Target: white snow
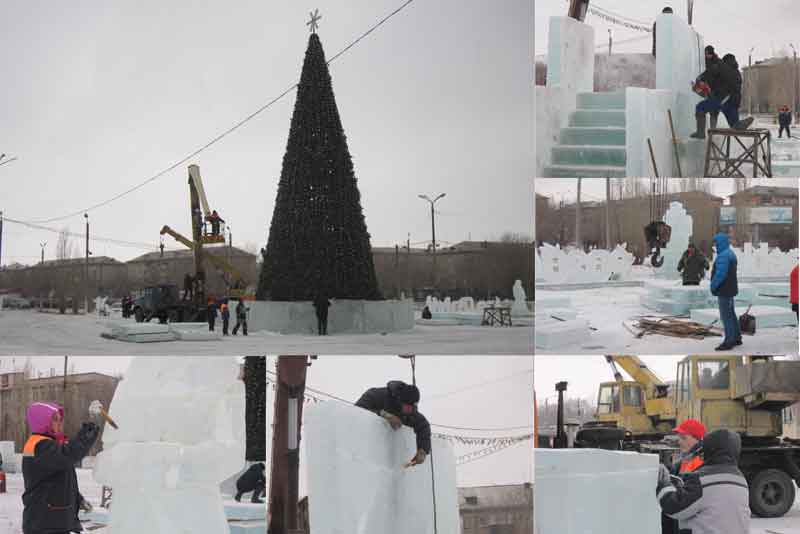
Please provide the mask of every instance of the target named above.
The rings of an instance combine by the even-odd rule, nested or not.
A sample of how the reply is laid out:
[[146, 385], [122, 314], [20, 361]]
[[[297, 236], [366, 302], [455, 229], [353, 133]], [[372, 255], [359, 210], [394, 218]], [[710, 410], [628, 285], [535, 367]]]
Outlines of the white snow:
[[660, 534], [660, 512], [655, 496], [658, 468], [658, 455], [590, 449], [535, 449], [535, 522], [537, 534]]
[[532, 345], [532, 329], [528, 327], [500, 328], [473, 326], [415, 326], [412, 330], [383, 334], [339, 334], [327, 336], [303, 335], [279, 335], [258, 331], [248, 336], [227, 336], [220, 342], [196, 342], [126, 343], [100, 337], [104, 324], [93, 317], [40, 313], [30, 310], [6, 310], [0, 317], [0, 353], [24, 355], [60, 355], [69, 354], [92, 355], [199, 355], [280, 353], [287, 354], [455, 354], [528, 354]]
[[[536, 354], [595, 354], [600, 353], [663, 354], [665, 349], [674, 354], [695, 354], [714, 353], [714, 348], [722, 342], [722, 337], [708, 337], [703, 340], [677, 338], [658, 335], [647, 335], [637, 340], [623, 324], [640, 315], [661, 315], [643, 306], [640, 301], [649, 291], [643, 287], [610, 287], [552, 292], [537, 288], [537, 298], [546, 295], [568, 295], [571, 299], [571, 309], [577, 311], [579, 319], [585, 319], [596, 331], [587, 328], [582, 335], [572, 335], [559, 344], [557, 350], [537, 347]], [[743, 354], [789, 354], [798, 352], [798, 331], [796, 327], [778, 327], [780, 328], [757, 329], [755, 336], [745, 336], [743, 345], [735, 348], [733, 352]], [[536, 327], [554, 320], [548, 317], [554, 310], [537, 308]], [[747, 309], [743, 303], [736, 303], [736, 312], [740, 315]], [[645, 273], [646, 269], [637, 269], [636, 274]], [[679, 281], [674, 281], [675, 286], [681, 285]]]
[[103, 436], [104, 450], [98, 455], [94, 473], [96, 481], [114, 488], [114, 503], [109, 523], [115, 534], [138, 534], [143, 531], [153, 534], [198, 533], [217, 534], [227, 532], [227, 521], [219, 488], [221, 483], [244, 466], [244, 385], [238, 378], [239, 366], [235, 357], [205, 358], [134, 358], [124, 379], [118, 386], [108, 412], [120, 429], [107, 428]]
[[366, 533], [406, 534], [458, 533], [459, 529], [458, 501], [456, 483], [455, 459], [451, 445], [446, 441], [433, 438], [432, 453], [421, 466], [403, 467], [417, 451], [413, 431], [405, 427], [393, 432], [387, 422], [370, 412], [354, 406], [326, 402], [309, 407], [304, 417], [305, 446], [310, 512], [309, 520], [315, 534]]

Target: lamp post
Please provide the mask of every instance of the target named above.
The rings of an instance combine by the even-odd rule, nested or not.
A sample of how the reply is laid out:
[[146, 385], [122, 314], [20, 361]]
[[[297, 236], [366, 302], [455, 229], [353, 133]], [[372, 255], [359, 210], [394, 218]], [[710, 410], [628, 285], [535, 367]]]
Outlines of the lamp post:
[[41, 249], [41, 264], [43, 264], [44, 260], [44, 252], [47, 242], [44, 242], [39, 244]]
[[748, 102], [748, 107], [749, 115], [752, 116], [753, 115], [753, 111], [752, 107], [754, 86], [753, 81], [752, 60], [752, 54], [755, 47], [751, 47], [748, 54], [748, 74], [747, 78]]
[[434, 206], [437, 201], [447, 195], [444, 193], [442, 193], [433, 199], [432, 199], [426, 195], [418, 195], [419, 198], [426, 200], [430, 204], [431, 214], [432, 236], [432, 251], [435, 258], [436, 250], [435, 220], [435, 215]]
[[88, 296], [89, 292], [88, 288], [89, 282], [89, 257], [90, 253], [89, 248], [89, 225], [88, 214], [84, 212], [85, 224], [85, 233], [86, 237], [85, 252], [84, 283], [84, 302], [86, 314], [89, 314]]

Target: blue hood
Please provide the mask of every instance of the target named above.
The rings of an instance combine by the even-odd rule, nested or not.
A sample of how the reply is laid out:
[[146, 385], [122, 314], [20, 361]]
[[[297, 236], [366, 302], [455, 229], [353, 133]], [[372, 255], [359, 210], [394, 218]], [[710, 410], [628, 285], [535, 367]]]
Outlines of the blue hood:
[[719, 254], [730, 248], [729, 238], [727, 234], [720, 233], [715, 235], [713, 239], [714, 243], [716, 247], [717, 254]]

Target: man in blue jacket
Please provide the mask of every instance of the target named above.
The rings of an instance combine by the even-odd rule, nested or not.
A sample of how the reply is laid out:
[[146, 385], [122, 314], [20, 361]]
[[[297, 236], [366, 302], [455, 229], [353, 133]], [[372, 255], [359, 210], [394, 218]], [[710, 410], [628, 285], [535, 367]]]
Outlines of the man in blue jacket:
[[791, 139], [791, 132], [790, 127], [792, 120], [792, 114], [788, 106], [783, 106], [779, 111], [778, 117], [779, 127], [779, 138], [781, 138], [784, 130], [785, 130], [787, 134], [787, 138]]
[[710, 288], [712, 295], [717, 296], [721, 322], [724, 328], [724, 340], [715, 350], [720, 351], [729, 350], [735, 346], [742, 344], [741, 333], [738, 318], [734, 309], [735, 298], [738, 293], [737, 266], [737, 258], [730, 246], [728, 235], [719, 233], [713, 239], [716, 250], [716, 254], [712, 268]]

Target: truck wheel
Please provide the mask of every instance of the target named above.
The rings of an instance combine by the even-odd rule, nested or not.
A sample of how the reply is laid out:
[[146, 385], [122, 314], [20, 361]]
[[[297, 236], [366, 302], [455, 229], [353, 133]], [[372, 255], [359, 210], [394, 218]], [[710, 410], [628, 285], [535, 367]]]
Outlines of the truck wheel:
[[749, 500], [750, 508], [755, 515], [761, 517], [781, 517], [790, 509], [795, 500], [795, 489], [793, 480], [783, 471], [776, 469], [766, 469], [757, 474], [750, 483]]
[[144, 320], [144, 314], [141, 308], [136, 308], [134, 312], [135, 320], [138, 323], [142, 323]]

